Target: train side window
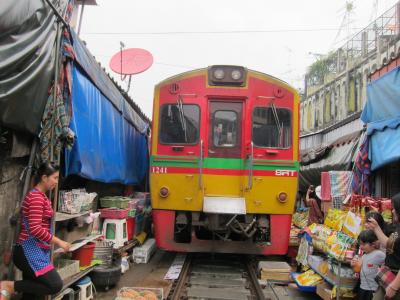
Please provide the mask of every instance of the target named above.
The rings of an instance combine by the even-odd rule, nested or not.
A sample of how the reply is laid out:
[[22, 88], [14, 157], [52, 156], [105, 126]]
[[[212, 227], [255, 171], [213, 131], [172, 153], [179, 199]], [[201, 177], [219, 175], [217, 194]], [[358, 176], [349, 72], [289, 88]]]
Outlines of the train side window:
[[273, 107], [257, 107], [253, 110], [252, 133], [254, 145], [259, 147], [276, 148], [288, 148], [291, 146], [292, 138], [292, 131], [291, 112], [287, 109], [277, 108]]
[[236, 146], [237, 142], [237, 113], [233, 111], [225, 111], [221, 110], [214, 113], [213, 122], [213, 143], [215, 147], [232, 147]]
[[199, 137], [199, 131], [200, 109], [197, 105], [183, 104], [181, 108], [175, 104], [166, 104], [161, 107], [160, 119], [159, 140], [161, 144], [197, 144]]

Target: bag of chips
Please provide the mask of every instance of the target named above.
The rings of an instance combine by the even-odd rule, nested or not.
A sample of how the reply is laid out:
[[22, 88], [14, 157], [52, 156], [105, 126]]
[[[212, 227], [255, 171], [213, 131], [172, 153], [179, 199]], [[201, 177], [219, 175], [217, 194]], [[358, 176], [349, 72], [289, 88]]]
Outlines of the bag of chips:
[[386, 198], [382, 198], [380, 203], [381, 205], [381, 212], [383, 219], [384, 217], [385, 222], [391, 223], [392, 221], [392, 204], [391, 200]]
[[337, 209], [330, 209], [325, 219], [324, 225], [325, 225], [329, 227], [334, 230], [340, 231], [342, 229], [343, 223], [347, 213], [341, 210]]
[[362, 221], [361, 217], [350, 211], [349, 210], [346, 217], [342, 228], [342, 232], [353, 238], [357, 238], [362, 229]]
[[296, 279], [299, 284], [303, 286], [314, 286], [318, 284], [319, 282], [323, 280], [323, 278], [319, 275], [317, 274], [312, 270], [311, 269], [307, 271], [298, 275], [297, 275]]

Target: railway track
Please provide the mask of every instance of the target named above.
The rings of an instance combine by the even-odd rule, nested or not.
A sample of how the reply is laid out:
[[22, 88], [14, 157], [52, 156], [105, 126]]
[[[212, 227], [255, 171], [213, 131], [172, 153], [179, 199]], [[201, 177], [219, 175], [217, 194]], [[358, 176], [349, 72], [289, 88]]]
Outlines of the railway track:
[[179, 278], [167, 298], [171, 300], [240, 300], [261, 300], [265, 299], [263, 292], [257, 280], [256, 269], [249, 256], [229, 255], [193, 254], [188, 256], [183, 267]]

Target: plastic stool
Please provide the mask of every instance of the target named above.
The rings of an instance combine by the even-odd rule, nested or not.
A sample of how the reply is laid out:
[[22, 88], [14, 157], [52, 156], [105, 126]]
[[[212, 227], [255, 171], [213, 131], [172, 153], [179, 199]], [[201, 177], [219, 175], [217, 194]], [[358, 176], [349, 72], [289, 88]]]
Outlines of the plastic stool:
[[126, 219], [104, 219], [103, 226], [102, 234], [105, 236], [105, 240], [107, 241], [111, 241], [114, 243], [113, 247], [118, 248], [123, 247], [124, 243], [128, 241], [127, 230], [127, 223]]
[[93, 284], [90, 278], [91, 277], [86, 276], [81, 279], [81, 280], [77, 282], [76, 286], [80, 289], [79, 298], [79, 300], [89, 300], [94, 299], [93, 288]]

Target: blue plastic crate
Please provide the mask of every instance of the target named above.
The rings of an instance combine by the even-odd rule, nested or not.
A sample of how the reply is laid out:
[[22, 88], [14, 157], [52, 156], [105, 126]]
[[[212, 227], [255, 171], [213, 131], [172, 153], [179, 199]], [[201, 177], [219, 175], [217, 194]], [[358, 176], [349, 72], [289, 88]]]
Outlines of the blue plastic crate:
[[293, 279], [298, 287], [300, 291], [305, 292], [315, 293], [316, 291], [316, 286], [306, 286], [300, 285], [298, 281], [297, 280], [297, 275], [301, 274], [302, 273], [295, 272], [291, 272], [290, 274]]

